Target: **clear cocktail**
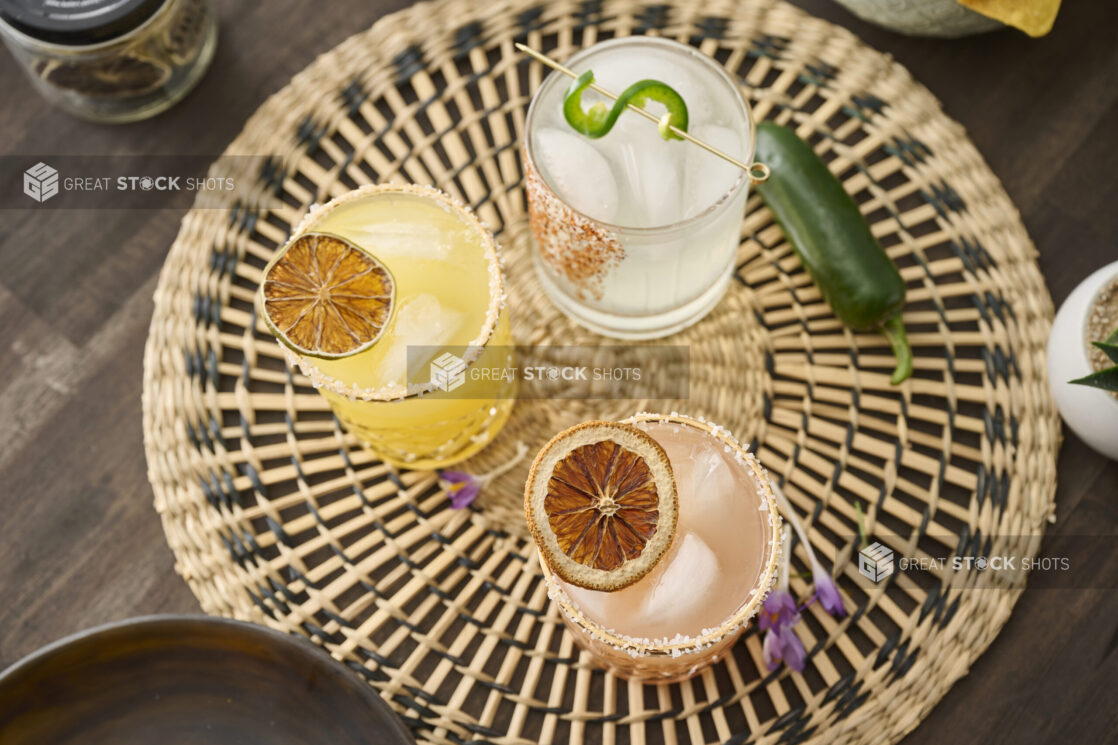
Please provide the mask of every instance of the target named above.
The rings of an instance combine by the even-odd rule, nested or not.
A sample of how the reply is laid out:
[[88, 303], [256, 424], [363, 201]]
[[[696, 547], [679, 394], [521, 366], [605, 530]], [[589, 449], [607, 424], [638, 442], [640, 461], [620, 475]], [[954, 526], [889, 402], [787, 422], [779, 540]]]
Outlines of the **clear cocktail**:
[[[716, 305], [729, 283], [739, 242], [749, 178], [743, 170], [690, 142], [663, 139], [656, 124], [632, 112], [622, 113], [608, 133], [596, 140], [577, 133], [564, 117], [563, 102], [571, 79], [555, 71], [546, 78], [529, 109], [525, 149], [526, 181], [538, 276], [552, 301], [577, 322], [600, 333], [621, 338], [653, 338], [668, 335], [698, 321]], [[665, 82], [683, 97], [689, 112], [689, 133], [741, 161], [749, 164], [754, 144], [752, 117], [737, 85], [719, 64], [690, 46], [659, 38], [633, 37], [603, 42], [577, 54], [565, 64], [577, 73], [593, 70], [595, 83], [616, 94], [644, 78]], [[606, 99], [590, 89], [582, 97], [587, 106]], [[658, 117], [666, 108], [651, 100], [643, 106]]]
[[[779, 551], [780, 518], [767, 474], [754, 457], [744, 450], [725, 429], [681, 415], [640, 414], [625, 421], [652, 438], [667, 456], [676, 488], [678, 510], [670, 546], [643, 576], [617, 590], [589, 589], [582, 575], [570, 574], [563, 580], [564, 566], [542, 561], [551, 597], [559, 604], [564, 620], [577, 640], [602, 662], [623, 676], [658, 681], [686, 678], [722, 656], [760, 607], [775, 577]], [[580, 486], [580, 492], [588, 495], [587, 515], [615, 498], [622, 506], [595, 514], [595, 525], [602, 525], [602, 514], [624, 517], [639, 505], [610, 494], [610, 488]], [[562, 535], [563, 521], [575, 508], [558, 493], [552, 495], [552, 523]], [[558, 468], [552, 472], [552, 486], [573, 481]], [[625, 536], [630, 527], [617, 525], [604, 530]], [[618, 483], [632, 482], [630, 468]], [[535, 533], [544, 558], [549, 550]], [[629, 520], [640, 529], [641, 520]], [[625, 554], [638, 562], [632, 550]]]
[[[468, 209], [437, 190], [416, 186], [386, 185], [359, 188], [313, 210], [295, 231], [287, 247], [289, 264], [301, 261], [310, 268], [294, 280], [270, 263], [262, 289], [262, 307], [281, 319], [271, 327], [283, 343], [287, 359], [309, 377], [347, 428], [386, 461], [413, 468], [438, 468], [465, 458], [483, 448], [503, 425], [513, 405], [515, 390], [512, 376], [477, 379], [465, 374], [461, 385], [450, 391], [439, 389], [427, 372], [445, 348], [453, 348], [464, 364], [507, 369], [510, 337], [501, 270], [494, 238]], [[292, 342], [299, 327], [317, 311], [329, 331], [336, 325], [339, 342], [317, 329], [302, 335], [303, 346]], [[325, 298], [332, 303], [290, 308], [286, 306]], [[380, 275], [372, 288], [359, 285]], [[295, 256], [290, 246], [303, 248], [303, 255]]]

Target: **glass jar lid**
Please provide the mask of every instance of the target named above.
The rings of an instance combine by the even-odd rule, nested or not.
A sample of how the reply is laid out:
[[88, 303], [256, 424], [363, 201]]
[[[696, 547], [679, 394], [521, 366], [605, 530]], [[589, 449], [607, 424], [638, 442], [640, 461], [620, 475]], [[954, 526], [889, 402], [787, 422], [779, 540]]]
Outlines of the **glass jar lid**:
[[139, 27], [150, 18], [169, 0], [0, 0], [0, 20], [26, 35], [40, 41], [57, 44], [80, 46], [96, 44], [120, 37]]

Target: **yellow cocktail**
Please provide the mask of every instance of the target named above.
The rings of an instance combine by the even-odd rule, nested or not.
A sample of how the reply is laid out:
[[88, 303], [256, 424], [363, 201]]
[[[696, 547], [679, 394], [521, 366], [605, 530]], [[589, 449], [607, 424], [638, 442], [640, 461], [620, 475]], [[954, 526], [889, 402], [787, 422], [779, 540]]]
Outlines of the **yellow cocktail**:
[[290, 364], [297, 365], [328, 400], [337, 416], [355, 436], [389, 462], [415, 468], [438, 468], [463, 459], [482, 449], [505, 423], [515, 396], [514, 376], [499, 374], [513, 363], [503, 281], [495, 240], [470, 210], [441, 192], [420, 186], [384, 185], [359, 188], [313, 210], [266, 269], [260, 297], [265, 318], [283, 345]]

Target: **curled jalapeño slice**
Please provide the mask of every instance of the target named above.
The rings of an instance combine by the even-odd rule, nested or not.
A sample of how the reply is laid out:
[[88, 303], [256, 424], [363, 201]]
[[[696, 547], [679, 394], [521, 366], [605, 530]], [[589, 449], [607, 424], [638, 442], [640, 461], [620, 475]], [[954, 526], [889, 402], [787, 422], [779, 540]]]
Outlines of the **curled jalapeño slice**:
[[646, 101], [651, 100], [663, 104], [668, 111], [660, 120], [660, 134], [665, 139], [684, 139], [669, 130], [670, 125], [686, 132], [688, 125], [688, 110], [682, 96], [666, 83], [652, 79], [641, 80], [627, 87], [609, 107], [603, 102], [598, 102], [584, 110], [582, 106], [582, 95], [594, 82], [593, 72], [588, 70], [580, 75], [571, 83], [564, 100], [563, 110], [565, 119], [572, 128], [590, 138], [600, 138], [610, 131], [620, 115], [630, 103], [643, 108]]

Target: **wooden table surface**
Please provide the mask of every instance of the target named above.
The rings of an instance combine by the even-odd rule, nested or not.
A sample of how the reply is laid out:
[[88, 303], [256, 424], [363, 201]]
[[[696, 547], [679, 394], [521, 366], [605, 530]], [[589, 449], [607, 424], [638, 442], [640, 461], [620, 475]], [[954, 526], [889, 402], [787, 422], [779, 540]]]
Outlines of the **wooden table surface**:
[[[0, 669], [51, 640], [97, 624], [142, 614], [198, 611], [197, 602], [177, 575], [152, 503], [142, 445], [140, 400], [143, 350], [158, 273], [183, 210], [81, 210], [47, 211], [0, 209]], [[1041, 267], [1057, 305], [1092, 270], [1118, 257], [1118, 8], [1110, 2], [1067, 0], [1051, 35], [1035, 41], [1011, 30], [959, 41], [909, 39], [864, 24], [828, 0], [797, 0], [797, 5], [851, 29], [870, 45], [893, 55], [940, 99], [949, 115], [962, 122], [1019, 209], [1040, 254]], [[1105, 460], [1067, 431], [1059, 463], [1058, 520], [1045, 539], [1045, 550], [1097, 563], [1090, 588], [1026, 590], [1002, 634], [905, 743], [1114, 743], [1118, 729], [1118, 558], [1118, 463]], [[296, 0], [220, 1], [221, 39], [212, 70], [197, 90], [170, 112], [145, 123], [118, 127], [96, 126], [68, 118], [39, 99], [8, 55], [0, 53], [1, 154], [219, 154], [263, 100], [317, 56], [407, 0], [339, 0], [313, 4]]]

